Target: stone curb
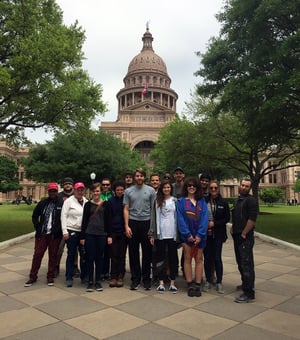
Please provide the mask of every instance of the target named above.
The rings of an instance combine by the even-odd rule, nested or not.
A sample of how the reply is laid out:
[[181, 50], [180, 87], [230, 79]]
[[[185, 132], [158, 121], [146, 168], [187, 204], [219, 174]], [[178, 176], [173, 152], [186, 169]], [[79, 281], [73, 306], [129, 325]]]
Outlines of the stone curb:
[[31, 233], [19, 236], [15, 238], [1, 242], [0, 243], [0, 249], [4, 249], [8, 247], [13, 246], [13, 245], [21, 243], [31, 239], [32, 238], [34, 238], [35, 232], [33, 232]]
[[268, 242], [273, 244], [282, 246], [288, 248], [290, 248], [297, 251], [300, 251], [300, 246], [299, 246], [295, 244], [291, 243], [275, 238], [268, 236], [267, 235], [256, 232], [255, 231], [255, 236], [263, 241]]

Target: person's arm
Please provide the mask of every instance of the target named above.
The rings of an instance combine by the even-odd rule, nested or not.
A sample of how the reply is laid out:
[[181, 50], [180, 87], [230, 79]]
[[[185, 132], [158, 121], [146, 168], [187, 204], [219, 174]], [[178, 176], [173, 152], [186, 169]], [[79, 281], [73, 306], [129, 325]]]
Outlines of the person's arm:
[[242, 238], [244, 238], [245, 239], [247, 235], [255, 226], [256, 220], [258, 213], [258, 204], [255, 198], [249, 196], [247, 204], [248, 214], [248, 219], [246, 224], [241, 234]]
[[124, 216], [125, 228], [125, 233], [128, 238], [131, 238], [132, 236], [132, 231], [129, 225], [129, 208], [128, 204], [125, 204], [124, 207], [123, 212]]
[[176, 206], [177, 215], [177, 219], [178, 231], [182, 240], [185, 242], [189, 241], [189, 238], [190, 240], [192, 236], [188, 226], [186, 223], [185, 218], [185, 211], [182, 206], [182, 201], [180, 200], [178, 200]]
[[208, 226], [209, 217], [207, 204], [206, 203], [204, 199], [201, 199], [199, 203], [201, 207], [201, 213], [199, 221], [197, 234], [196, 237], [197, 243], [200, 243], [202, 238], [205, 237], [207, 232]]
[[64, 240], [67, 240], [69, 238], [69, 234], [67, 230], [67, 218], [69, 207], [70, 202], [68, 198], [64, 203], [62, 207], [61, 216], [61, 224], [62, 232]]

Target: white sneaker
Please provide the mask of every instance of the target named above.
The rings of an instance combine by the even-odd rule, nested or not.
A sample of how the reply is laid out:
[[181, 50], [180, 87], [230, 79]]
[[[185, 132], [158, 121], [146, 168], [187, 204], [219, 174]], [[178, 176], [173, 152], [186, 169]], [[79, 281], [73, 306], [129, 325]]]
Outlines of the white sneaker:
[[169, 288], [169, 291], [173, 293], [174, 294], [178, 293], [177, 292], [177, 287], [175, 285], [171, 285]]
[[221, 283], [217, 283], [216, 286], [216, 291], [220, 294], [224, 294], [224, 290], [222, 284]]
[[165, 291], [165, 287], [163, 285], [159, 285], [157, 288], [157, 291], [160, 293], [164, 293]]
[[211, 288], [211, 284], [207, 281], [206, 281], [203, 286], [202, 290], [205, 292], [208, 292]]

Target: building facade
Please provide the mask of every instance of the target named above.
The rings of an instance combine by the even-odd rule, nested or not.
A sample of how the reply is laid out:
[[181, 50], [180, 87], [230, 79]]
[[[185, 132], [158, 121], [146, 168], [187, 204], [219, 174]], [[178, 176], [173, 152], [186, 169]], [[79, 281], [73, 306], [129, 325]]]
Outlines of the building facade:
[[16, 149], [9, 146], [4, 142], [0, 140], [0, 155], [6, 156], [8, 158], [16, 162], [18, 166], [18, 170], [16, 176], [18, 177], [20, 185], [24, 188], [21, 190], [13, 191], [6, 193], [0, 193], [0, 202], [10, 202], [15, 201], [18, 197], [22, 197], [26, 198], [31, 196], [34, 201], [38, 201], [42, 197], [47, 195], [47, 185], [44, 183], [37, 183], [31, 180], [26, 178], [26, 173], [21, 161], [23, 157], [28, 157], [29, 152], [29, 148], [22, 148]]
[[175, 118], [176, 112], [176, 103], [178, 96], [176, 92], [170, 87], [171, 83], [171, 79], [168, 74], [166, 65], [162, 58], [155, 53], [152, 46], [153, 38], [148, 26], [142, 38], [143, 44], [141, 52], [133, 58], [129, 64], [127, 73], [123, 80], [125, 86], [117, 93], [118, 107], [118, 113], [116, 122], [102, 122], [100, 128], [129, 143], [132, 149], [137, 149], [149, 165], [150, 163], [149, 154], [158, 138], [159, 132], [164, 126]]

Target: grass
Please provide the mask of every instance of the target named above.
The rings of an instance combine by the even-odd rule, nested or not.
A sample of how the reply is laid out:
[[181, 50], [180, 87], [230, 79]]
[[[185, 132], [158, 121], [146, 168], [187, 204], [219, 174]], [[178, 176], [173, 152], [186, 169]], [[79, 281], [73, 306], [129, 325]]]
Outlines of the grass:
[[[300, 245], [300, 206], [281, 206], [277, 205], [272, 207], [261, 205], [256, 227], [256, 231], [294, 244]], [[35, 206], [35, 204], [29, 206], [24, 204], [18, 205], [0, 205], [0, 242], [34, 231], [31, 219], [32, 212]]]
[[269, 207], [270, 206], [260, 205], [260, 213], [258, 217], [255, 230], [261, 233], [295, 244], [300, 245], [300, 206], [278, 206], [280, 205]]
[[36, 204], [30, 205], [22, 204], [18, 205], [14, 205], [8, 204], [10, 205], [0, 205], [0, 242], [22, 235], [29, 233], [34, 231], [34, 229], [31, 219], [32, 212]]

